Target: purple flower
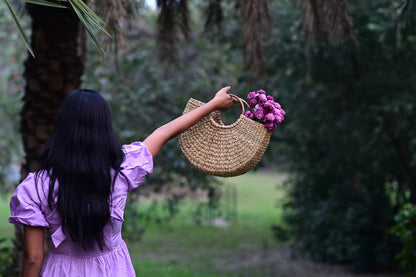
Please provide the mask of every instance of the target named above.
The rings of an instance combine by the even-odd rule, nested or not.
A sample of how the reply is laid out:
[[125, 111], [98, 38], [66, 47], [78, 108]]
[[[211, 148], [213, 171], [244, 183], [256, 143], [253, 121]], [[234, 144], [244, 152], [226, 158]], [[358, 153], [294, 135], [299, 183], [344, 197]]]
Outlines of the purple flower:
[[265, 121], [272, 122], [275, 120], [275, 115], [272, 113], [267, 113], [265, 117]]
[[266, 95], [262, 94], [259, 94], [258, 98], [259, 102], [265, 103], [267, 100], [267, 99]]
[[271, 111], [273, 111], [274, 107], [275, 106], [271, 103], [273, 102], [268, 101], [264, 103], [263, 106], [264, 110]]
[[281, 123], [284, 119], [284, 117], [283, 116], [279, 114], [280, 115], [276, 115], [275, 118], [275, 122], [277, 123]]
[[281, 105], [277, 102], [273, 102], [275, 107], [278, 109], [282, 108], [281, 107]]
[[257, 110], [254, 115], [256, 118], [260, 120], [264, 118], [264, 115], [262, 110]]
[[248, 118], [253, 119], [254, 117], [253, 113], [250, 111], [246, 111], [245, 116]]
[[254, 92], [250, 92], [247, 97], [247, 99], [251, 99], [251, 98], [255, 97], [256, 93], [253, 91]]
[[264, 113], [264, 109], [261, 105], [257, 104], [259, 105], [256, 105], [255, 109], [256, 107], [256, 111], [260, 111]]
[[264, 125], [267, 130], [271, 131], [275, 130], [277, 126], [276, 123], [270, 122], [272, 123], [265, 123]]
[[245, 114], [246, 117], [257, 121], [263, 123], [267, 130], [272, 131], [276, 129], [277, 125], [283, 121], [286, 113], [278, 102], [275, 102], [273, 96], [269, 95], [262, 89], [256, 91], [252, 91], [248, 93], [247, 98], [249, 102], [250, 110], [246, 111]]
[[275, 116], [280, 115], [281, 115], [280, 109], [274, 108], [273, 109], [273, 113]]

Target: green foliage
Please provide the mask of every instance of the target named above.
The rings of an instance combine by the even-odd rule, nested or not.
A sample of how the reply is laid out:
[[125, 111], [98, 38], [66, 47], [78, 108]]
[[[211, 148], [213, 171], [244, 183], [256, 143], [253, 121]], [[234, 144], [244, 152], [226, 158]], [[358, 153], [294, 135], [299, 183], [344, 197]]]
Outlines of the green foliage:
[[13, 26], [13, 22], [9, 17], [5, 16], [7, 12], [3, 6], [0, 6], [0, 42], [2, 46], [2, 53], [0, 56], [0, 190], [5, 191], [14, 188], [12, 181], [16, 181], [16, 173], [18, 170], [18, 164], [22, 155], [20, 134], [18, 130], [19, 126], [19, 111], [21, 107], [21, 95], [23, 84], [22, 78], [20, 76], [22, 68], [23, 55], [19, 55], [24, 49], [23, 43], [19, 44], [19, 40], [18, 35], [12, 32]]
[[295, 240], [302, 251], [316, 260], [350, 264], [356, 270], [378, 270], [394, 266], [395, 241], [386, 234], [393, 223], [393, 217], [397, 209], [415, 193], [412, 175], [416, 173], [415, 123], [416, 113], [414, 97], [415, 93], [416, 63], [414, 56], [416, 49], [415, 36], [410, 29], [401, 29], [400, 22], [396, 15], [400, 13], [395, 1], [349, 1], [360, 46], [355, 46], [353, 42], [347, 41], [342, 45], [311, 45], [305, 48], [305, 41], [296, 31], [300, 25], [297, 9], [287, 1], [281, 1], [273, 7], [274, 15], [279, 31], [267, 50], [269, 56], [270, 79], [264, 90], [275, 90], [279, 93], [280, 101], [286, 108], [287, 114], [282, 132], [285, 144], [276, 148], [287, 155], [287, 162], [292, 174], [288, 185], [291, 189], [285, 216]]
[[401, 251], [396, 255], [396, 259], [398, 259], [400, 268], [404, 270], [409, 276], [415, 276], [416, 274], [416, 212], [416, 206], [409, 203], [404, 205], [394, 218], [395, 224], [391, 230], [390, 229], [391, 234], [400, 239], [403, 246]]
[[0, 277], [12, 276], [16, 276], [16, 275], [18, 271], [18, 266], [16, 263], [18, 259], [17, 258], [16, 253], [13, 248], [9, 242], [10, 238], [2, 237], [0, 239]]
[[19, 94], [11, 92], [0, 91], [0, 164], [0, 190], [5, 191], [10, 191], [14, 186], [13, 181], [16, 181], [16, 177], [18, 159], [21, 155], [21, 141], [18, 132], [18, 122], [17, 120], [18, 110], [21, 105]]
[[18, 32], [22, 39], [27, 49], [30, 53], [33, 57], [34, 55], [34, 53], [29, 40], [26, 35], [25, 32], [24, 28], [21, 23], [11, 5], [7, 0], [3, 0], [3, 2], [9, 14], [13, 20], [18, 30]]
[[184, 197], [182, 196], [173, 195], [166, 198], [166, 199], [159, 201], [154, 200], [149, 203], [143, 203], [136, 199], [128, 198], [124, 214], [125, 221], [124, 222], [122, 232], [123, 237], [129, 240], [141, 240], [144, 232], [149, 225], [153, 224], [161, 226], [169, 223], [179, 211], [180, 200]]
[[[224, 198], [223, 197], [222, 193], [219, 187], [210, 186], [207, 190], [207, 201], [199, 203], [193, 215], [194, 222], [197, 224], [203, 224], [216, 218], [229, 217], [229, 214], [225, 214], [226, 210], [223, 204], [220, 200]], [[229, 220], [233, 218], [226, 219]]]

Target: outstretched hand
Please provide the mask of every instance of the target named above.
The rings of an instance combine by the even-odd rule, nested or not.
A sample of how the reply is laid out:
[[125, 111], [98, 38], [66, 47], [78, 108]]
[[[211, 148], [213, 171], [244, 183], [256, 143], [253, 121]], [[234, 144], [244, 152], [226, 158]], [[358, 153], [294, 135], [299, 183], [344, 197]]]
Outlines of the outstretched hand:
[[165, 124], [157, 129], [149, 136], [143, 141], [154, 158], [158, 154], [167, 141], [181, 133], [197, 123], [200, 119], [207, 115], [214, 110], [225, 111], [229, 109], [235, 102], [238, 102], [238, 99], [226, 93], [230, 90], [230, 87], [228, 86], [219, 90], [215, 95], [208, 103], [197, 108], [191, 111], [186, 113], [179, 117]]
[[216, 110], [223, 111], [225, 111], [229, 109], [235, 103], [239, 101], [234, 97], [226, 93], [230, 90], [230, 88], [232, 87], [228, 86], [221, 89], [217, 92], [215, 96], [210, 102], [212, 102]]

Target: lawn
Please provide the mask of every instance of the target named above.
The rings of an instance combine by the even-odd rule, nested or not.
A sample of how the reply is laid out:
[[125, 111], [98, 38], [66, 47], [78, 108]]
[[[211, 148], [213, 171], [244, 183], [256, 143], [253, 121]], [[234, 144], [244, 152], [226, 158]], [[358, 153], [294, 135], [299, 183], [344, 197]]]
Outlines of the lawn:
[[188, 200], [181, 205], [179, 214], [168, 224], [160, 225], [152, 225], [147, 227], [142, 241], [127, 241], [134, 265], [138, 276], [240, 276], [272, 276], [270, 260], [261, 256], [267, 256], [269, 251], [280, 247], [281, 243], [275, 240], [271, 231], [271, 225], [280, 222], [282, 209], [279, 205], [284, 197], [285, 191], [282, 183], [283, 175], [269, 172], [259, 172], [246, 174], [242, 176], [222, 179], [224, 188], [235, 188], [236, 196], [231, 206], [236, 206], [236, 219], [229, 221], [227, 226], [211, 224], [198, 225], [194, 223], [192, 214], [200, 200]]
[[12, 238], [14, 235], [14, 227], [13, 225], [8, 223], [8, 219], [10, 215], [9, 201], [10, 201], [11, 194], [9, 195], [0, 195], [0, 223], [1, 221], [0, 228], [0, 237], [8, 237]]

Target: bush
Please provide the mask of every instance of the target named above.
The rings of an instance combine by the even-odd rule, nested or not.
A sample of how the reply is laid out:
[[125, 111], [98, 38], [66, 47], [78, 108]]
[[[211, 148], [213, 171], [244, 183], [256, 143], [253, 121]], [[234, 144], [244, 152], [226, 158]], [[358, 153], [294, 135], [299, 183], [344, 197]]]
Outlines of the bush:
[[17, 254], [14, 250], [12, 245], [8, 245], [10, 242], [10, 238], [6, 237], [0, 237], [0, 277], [5, 276], [11, 277], [12, 276], [17, 276], [20, 268], [19, 267]]
[[398, 259], [400, 268], [406, 272], [410, 276], [416, 276], [416, 210], [416, 205], [406, 204], [397, 214], [394, 218], [395, 222], [394, 227], [390, 231], [395, 237], [399, 238], [402, 243], [402, 250], [396, 255], [396, 259]]

